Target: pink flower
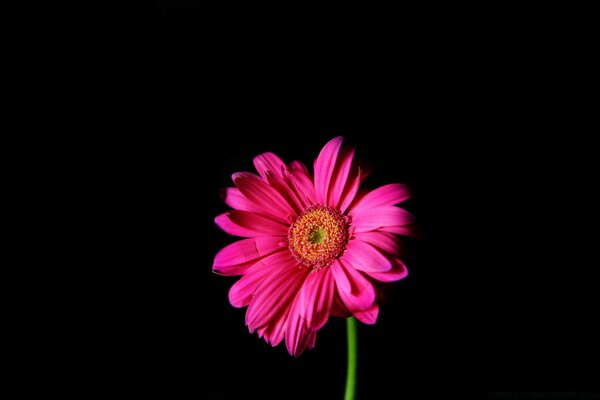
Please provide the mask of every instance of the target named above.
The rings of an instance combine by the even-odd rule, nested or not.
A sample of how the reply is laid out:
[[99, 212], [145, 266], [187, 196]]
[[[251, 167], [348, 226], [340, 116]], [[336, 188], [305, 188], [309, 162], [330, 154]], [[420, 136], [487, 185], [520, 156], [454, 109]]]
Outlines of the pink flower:
[[247, 238], [226, 246], [215, 257], [213, 271], [220, 274], [243, 276], [230, 288], [229, 299], [234, 307], [247, 307], [246, 323], [251, 333], [255, 331], [274, 347], [285, 338], [289, 353], [298, 357], [306, 347], [314, 348], [317, 332], [327, 321], [330, 315], [342, 317], [354, 316], [363, 323], [375, 324], [379, 310], [374, 286], [377, 281], [388, 282], [402, 279], [407, 276], [407, 269], [399, 258], [400, 242], [396, 234], [410, 235], [413, 216], [395, 205], [411, 197], [407, 187], [401, 184], [389, 184], [368, 192], [358, 192], [365, 177], [360, 168], [353, 166], [354, 149], [342, 148], [343, 137], [336, 137], [324, 146], [314, 164], [314, 180], [302, 162], [294, 161], [288, 166], [273, 153], [263, 153], [253, 160], [260, 176], [244, 172], [233, 174], [234, 187], [223, 190], [223, 199], [233, 210], [216, 217], [215, 223], [228, 234]]

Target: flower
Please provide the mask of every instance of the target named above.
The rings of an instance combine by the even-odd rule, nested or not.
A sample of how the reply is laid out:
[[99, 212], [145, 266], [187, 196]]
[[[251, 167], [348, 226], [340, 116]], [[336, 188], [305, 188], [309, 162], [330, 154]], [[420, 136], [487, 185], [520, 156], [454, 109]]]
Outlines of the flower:
[[366, 175], [353, 162], [355, 149], [342, 147], [343, 137], [336, 137], [326, 144], [314, 162], [314, 180], [305, 165], [296, 160], [287, 165], [273, 153], [263, 153], [253, 160], [259, 175], [243, 172], [232, 174], [234, 186], [221, 192], [225, 203], [234, 209], [216, 217], [215, 222], [226, 233], [247, 238], [226, 246], [215, 256], [213, 271], [226, 276], [242, 276], [229, 290], [229, 301], [235, 307], [248, 307], [245, 321], [251, 333], [255, 331], [274, 347], [284, 339], [289, 353], [296, 356], [315, 345], [316, 333], [327, 321], [330, 315], [342, 317], [354, 316], [363, 323], [375, 324], [379, 310], [375, 289], [376, 281], [387, 282], [400, 280], [407, 276], [407, 269], [399, 258], [401, 244], [396, 234], [411, 235], [413, 216], [403, 209], [395, 206], [411, 197], [408, 188], [401, 184], [389, 184], [368, 192], [359, 192], [359, 188]]

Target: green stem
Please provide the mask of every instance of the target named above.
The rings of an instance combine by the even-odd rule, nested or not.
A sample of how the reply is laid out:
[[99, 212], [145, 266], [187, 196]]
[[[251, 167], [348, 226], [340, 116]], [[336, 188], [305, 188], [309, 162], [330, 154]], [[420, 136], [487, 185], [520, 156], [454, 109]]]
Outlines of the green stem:
[[356, 377], [357, 357], [357, 325], [356, 320], [353, 316], [347, 319], [347, 330], [348, 352], [348, 359], [347, 376], [344, 400], [355, 400]]

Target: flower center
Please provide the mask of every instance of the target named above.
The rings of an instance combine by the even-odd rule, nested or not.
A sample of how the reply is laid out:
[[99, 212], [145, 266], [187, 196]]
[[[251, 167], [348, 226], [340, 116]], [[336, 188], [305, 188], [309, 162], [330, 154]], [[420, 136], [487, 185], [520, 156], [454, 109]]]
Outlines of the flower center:
[[313, 206], [306, 209], [303, 214], [299, 216], [291, 226], [288, 233], [289, 248], [295, 259], [303, 265], [311, 268], [317, 271], [329, 265], [344, 252], [348, 239], [348, 218], [342, 215], [338, 210], [322, 206]]
[[320, 227], [316, 227], [309, 235], [308, 240], [309, 240], [311, 244], [316, 244], [321, 243], [325, 240], [326, 236], [326, 234], [324, 230]]

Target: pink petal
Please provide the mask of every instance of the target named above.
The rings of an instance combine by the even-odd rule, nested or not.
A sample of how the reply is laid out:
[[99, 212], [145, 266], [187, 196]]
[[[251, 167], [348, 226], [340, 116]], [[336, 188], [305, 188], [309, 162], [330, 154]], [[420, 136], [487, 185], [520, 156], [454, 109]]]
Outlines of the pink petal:
[[352, 180], [350, 184], [348, 184], [341, 199], [340, 204], [341, 202], [340, 208], [342, 212], [345, 212], [346, 210], [354, 200], [358, 192], [363, 176], [362, 169], [358, 166], [356, 174]]
[[352, 225], [354, 228], [356, 233], [370, 231], [377, 229], [403, 226], [410, 224], [414, 221], [414, 217], [404, 209], [393, 206], [382, 206], [371, 209], [364, 209], [352, 215]]
[[313, 332], [309, 334], [308, 343], [308, 347], [309, 349], [313, 349], [315, 347], [316, 339], [316, 332]]
[[257, 287], [246, 314], [246, 323], [251, 330], [267, 325], [271, 320], [281, 314], [291, 306], [291, 302], [295, 299], [298, 292], [310, 271], [306, 268], [300, 268], [295, 260], [290, 260], [287, 264], [280, 269], [277, 273], [262, 281]]
[[301, 199], [298, 195], [296, 191], [292, 187], [292, 185], [287, 176], [289, 172], [285, 171], [286, 176], [280, 177], [272, 173], [267, 172], [266, 177], [268, 184], [278, 192], [292, 208], [296, 216], [302, 213], [305, 207]]
[[353, 148], [341, 152], [337, 162], [331, 182], [328, 197], [328, 205], [335, 208], [339, 207], [342, 197], [349, 175], [355, 151], [355, 149]]
[[271, 344], [273, 346], [277, 346], [283, 339], [285, 335], [286, 324], [290, 309], [288, 306], [284, 311], [274, 318], [264, 327], [259, 329], [259, 337], [262, 333], [266, 342]]
[[402, 226], [392, 226], [379, 228], [383, 231], [392, 233], [400, 235], [418, 238], [421, 238], [418, 228], [413, 224]]
[[249, 262], [241, 264], [226, 266], [221, 266], [213, 265], [213, 272], [216, 274], [226, 276], [239, 276], [245, 274], [250, 267], [255, 263], [252, 262]]
[[310, 178], [310, 173], [308, 170], [308, 169], [305, 164], [300, 161], [295, 161], [292, 161], [290, 165], [292, 169], [297, 170], [304, 173], [304, 174]]
[[343, 258], [345, 264], [359, 270], [367, 272], [385, 272], [391, 270], [392, 266], [392, 261], [378, 250], [370, 244], [359, 240], [350, 240]]
[[398, 259], [393, 259], [393, 267], [390, 271], [382, 273], [372, 273], [374, 272], [369, 273], [369, 276], [376, 280], [384, 282], [388, 282], [397, 281], [403, 279], [408, 275], [408, 271], [405, 265]]
[[371, 231], [367, 232], [360, 232], [355, 234], [355, 239], [364, 242], [368, 243], [390, 255], [397, 255], [401, 254], [402, 247], [400, 241], [397, 236], [390, 233], [378, 231]]
[[319, 271], [310, 273], [303, 285], [298, 294], [300, 305], [300, 316], [305, 319], [306, 327], [309, 331], [315, 331], [321, 328], [327, 321], [329, 317], [331, 309], [335, 287], [333, 276], [329, 268]]
[[287, 168], [285, 164], [278, 156], [271, 152], [267, 152], [259, 155], [254, 158], [253, 162], [256, 169], [264, 180], [267, 181], [267, 172], [271, 172], [280, 177], [283, 177], [283, 171]]
[[290, 264], [293, 260], [288, 250], [282, 250], [266, 257], [258, 262], [248, 269], [241, 279], [236, 282], [230, 289], [229, 294], [229, 299], [232, 306], [240, 308], [248, 305], [256, 288], [264, 279], [277, 273], [283, 268]]
[[354, 315], [358, 320], [366, 324], [370, 325], [375, 324], [379, 313], [379, 307], [377, 303], [375, 303], [372, 307], [367, 310], [355, 312]]
[[351, 267], [345, 266], [340, 260], [336, 260], [330, 267], [334, 276], [338, 292], [344, 304], [350, 312], [355, 313], [359, 311], [367, 310], [372, 307], [375, 301], [375, 291], [373, 285], [358, 271]]
[[227, 246], [217, 253], [214, 260], [213, 269], [214, 272], [225, 275], [241, 275], [253, 264], [261, 258], [283, 248], [284, 242], [281, 237], [257, 237], [238, 241]]
[[334, 297], [332, 306], [331, 311], [331, 315], [342, 318], [346, 318], [352, 316], [352, 314], [345, 305], [340, 296], [338, 291], [335, 287], [334, 293]]
[[278, 218], [283, 221], [287, 221], [288, 217], [294, 211], [285, 199], [273, 188], [256, 176], [248, 173], [237, 173], [233, 175], [233, 181], [245, 197], [261, 209], [263, 214], [267, 215], [271, 215]]
[[249, 237], [272, 236], [287, 236], [288, 229], [288, 225], [258, 214], [250, 212], [233, 210], [220, 215], [215, 218], [215, 223], [225, 232], [235, 236]]
[[240, 191], [238, 188], [233, 188], [229, 187], [221, 190], [221, 196], [226, 204], [235, 210], [260, 212], [260, 208], [247, 199]]
[[316, 333], [309, 331], [306, 327], [300, 311], [301, 303], [299, 297], [296, 297], [289, 314], [288, 317], [285, 335], [286, 346], [290, 354], [297, 357], [309, 346], [314, 347], [315, 338]]
[[308, 175], [298, 170], [292, 170], [286, 175], [289, 180], [290, 184], [298, 198], [302, 203], [304, 207], [312, 205], [316, 203], [316, 195], [314, 186]]
[[407, 185], [399, 184], [389, 184], [378, 188], [368, 193], [353, 205], [351, 211], [351, 215], [355, 213], [359, 213], [364, 210], [369, 210], [376, 207], [383, 206], [389, 206], [398, 204], [406, 200], [412, 196]]
[[343, 141], [343, 137], [336, 137], [326, 144], [321, 151], [314, 164], [314, 174], [315, 190], [318, 202], [324, 205], [327, 204], [328, 193], [331, 179], [333, 175], [339, 152]]

